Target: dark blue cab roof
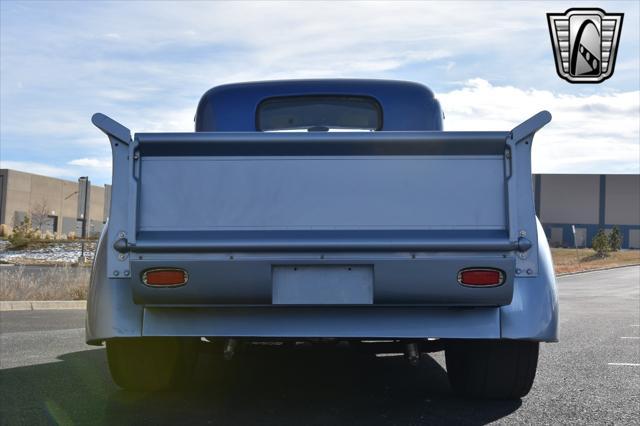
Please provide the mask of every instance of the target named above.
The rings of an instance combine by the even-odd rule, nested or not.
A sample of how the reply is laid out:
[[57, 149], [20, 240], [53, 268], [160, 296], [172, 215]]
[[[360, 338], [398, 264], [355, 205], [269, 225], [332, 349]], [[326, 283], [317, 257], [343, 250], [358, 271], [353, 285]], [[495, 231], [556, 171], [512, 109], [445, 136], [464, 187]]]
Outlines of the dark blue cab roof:
[[333, 95], [340, 96], [365, 96], [377, 100], [382, 109], [382, 124], [380, 131], [399, 131], [442, 130], [442, 113], [439, 103], [430, 89], [421, 84], [405, 81], [362, 79], [311, 79], [309, 80], [289, 80], [237, 83], [218, 86], [211, 89], [202, 96], [197, 109], [195, 120], [195, 128], [196, 132], [221, 131], [257, 131], [256, 118], [259, 104], [269, 98], [293, 96]]

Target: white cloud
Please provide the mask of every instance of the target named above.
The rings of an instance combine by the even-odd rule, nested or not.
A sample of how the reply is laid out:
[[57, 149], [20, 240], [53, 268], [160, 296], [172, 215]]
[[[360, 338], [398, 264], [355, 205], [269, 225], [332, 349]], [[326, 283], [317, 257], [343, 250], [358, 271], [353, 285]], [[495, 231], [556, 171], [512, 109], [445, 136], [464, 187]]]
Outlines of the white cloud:
[[111, 158], [81, 158], [79, 159], [75, 159], [68, 162], [69, 165], [80, 166], [85, 168], [102, 170], [111, 171]]
[[483, 79], [471, 79], [460, 89], [437, 95], [444, 109], [446, 118], [444, 122], [446, 130], [510, 130], [525, 119], [542, 110], [549, 110], [553, 116], [552, 122], [538, 133], [534, 140], [533, 151], [533, 167], [535, 172], [546, 173], [593, 172], [625, 172], [640, 173], [640, 91], [634, 91], [585, 96], [558, 94], [550, 91], [533, 89], [525, 90], [510, 86], [495, 86]]

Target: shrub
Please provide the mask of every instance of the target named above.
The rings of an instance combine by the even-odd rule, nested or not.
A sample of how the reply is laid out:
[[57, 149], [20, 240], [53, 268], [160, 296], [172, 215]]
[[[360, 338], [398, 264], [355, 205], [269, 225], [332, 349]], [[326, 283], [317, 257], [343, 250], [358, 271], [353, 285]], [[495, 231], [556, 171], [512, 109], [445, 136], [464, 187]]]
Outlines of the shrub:
[[613, 251], [617, 251], [621, 249], [622, 243], [622, 236], [620, 231], [618, 227], [614, 226], [608, 238], [609, 242], [610, 249]]
[[32, 241], [37, 238], [37, 231], [33, 229], [30, 218], [27, 215], [18, 225], [14, 227], [12, 234], [8, 238], [10, 244], [9, 248], [13, 250], [18, 250], [22, 249], [27, 248]]
[[602, 258], [606, 257], [611, 249], [610, 242], [609, 244], [609, 239], [605, 233], [601, 228], [593, 238], [592, 243], [592, 249], [596, 252], [597, 256]]

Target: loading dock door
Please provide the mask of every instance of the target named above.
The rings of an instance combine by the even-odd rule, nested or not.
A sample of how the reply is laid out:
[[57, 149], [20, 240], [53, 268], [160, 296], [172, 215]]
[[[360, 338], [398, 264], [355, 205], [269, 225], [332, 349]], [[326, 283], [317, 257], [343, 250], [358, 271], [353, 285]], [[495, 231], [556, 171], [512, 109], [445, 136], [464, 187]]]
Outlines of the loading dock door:
[[550, 244], [553, 246], [559, 246], [563, 245], [563, 228], [559, 227], [552, 227], [551, 230], [550, 240]]

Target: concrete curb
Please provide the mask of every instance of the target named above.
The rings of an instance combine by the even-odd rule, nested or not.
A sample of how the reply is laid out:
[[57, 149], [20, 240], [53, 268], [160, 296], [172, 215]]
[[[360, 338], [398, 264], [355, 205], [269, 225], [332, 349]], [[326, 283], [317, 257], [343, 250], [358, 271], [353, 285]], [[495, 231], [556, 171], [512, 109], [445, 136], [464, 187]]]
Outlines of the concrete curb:
[[82, 310], [86, 309], [86, 301], [0, 301], [0, 311], [38, 310], [54, 310], [75, 309]]
[[629, 265], [624, 265], [608, 267], [599, 268], [573, 272], [567, 272], [559, 274], [556, 274], [556, 277], [575, 275], [593, 272], [604, 271], [615, 269], [625, 268], [629, 267], [640, 266], [640, 264], [627, 264]]

